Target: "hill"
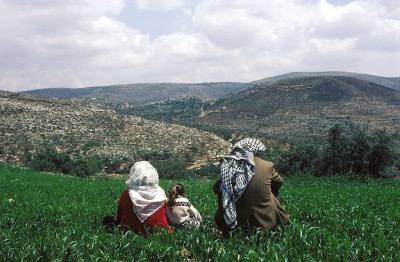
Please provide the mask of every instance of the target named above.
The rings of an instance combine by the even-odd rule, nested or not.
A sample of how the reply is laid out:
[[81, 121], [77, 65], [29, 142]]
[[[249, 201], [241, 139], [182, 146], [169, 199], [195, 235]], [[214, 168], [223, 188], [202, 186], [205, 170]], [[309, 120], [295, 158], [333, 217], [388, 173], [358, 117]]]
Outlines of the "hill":
[[370, 82], [397, 90], [400, 90], [400, 77], [386, 77], [380, 76], [347, 72], [331, 71], [326, 72], [294, 72], [282, 75], [266, 78], [249, 83], [229, 82], [199, 83], [144, 83], [107, 86], [99, 86], [80, 88], [50, 88], [30, 90], [24, 92], [33, 95], [66, 99], [73, 98], [82, 100], [89, 100], [115, 107], [130, 108], [134, 106], [140, 106], [153, 103], [189, 98], [191, 97], [204, 100], [216, 100], [249, 88], [256, 84], [273, 84], [283, 80], [308, 77], [339, 76], [350, 77]]
[[41, 259], [45, 261], [91, 261], [95, 260], [110, 261], [258, 261], [268, 258], [279, 261], [291, 260], [300, 261], [398, 261], [400, 245], [400, 205], [397, 204], [400, 196], [400, 181], [386, 180], [369, 180], [364, 182], [342, 178], [316, 178], [305, 176], [293, 176], [286, 179], [280, 194], [285, 206], [291, 217], [292, 223], [283, 230], [277, 229], [274, 233], [258, 232], [249, 236], [239, 231], [228, 240], [222, 238], [216, 230], [213, 218], [217, 204], [212, 189], [213, 181], [201, 179], [160, 180], [161, 186], [166, 190], [177, 182], [184, 184], [188, 197], [201, 214], [204, 220], [202, 225], [198, 230], [177, 228], [172, 235], [158, 231], [148, 239], [131, 234], [107, 234], [101, 227], [102, 216], [116, 213], [116, 199], [125, 188], [124, 181], [92, 177], [87, 179], [43, 173], [0, 165], [0, 227], [0, 252], [2, 261], [31, 261]]
[[311, 77], [282, 80], [274, 84], [258, 84], [253, 88], [220, 100], [208, 108], [201, 120], [203, 122], [226, 127], [232, 130], [238, 129], [244, 132], [257, 133], [271, 137], [287, 138], [313, 136], [322, 136], [333, 123], [341, 123], [345, 124], [350, 121], [360, 124], [367, 124], [373, 128], [387, 128], [391, 130], [398, 129], [400, 122], [400, 92], [392, 89], [359, 79], [347, 77], [336, 77]]
[[252, 82], [254, 84], [273, 84], [283, 80], [291, 79], [295, 78], [314, 77], [335, 76], [350, 77], [366, 81], [380, 85], [390, 88], [395, 89], [400, 91], [400, 77], [386, 77], [374, 75], [356, 73], [335, 71], [328, 71], [326, 72], [294, 72], [286, 74], [266, 78]]
[[157, 102], [182, 98], [183, 97], [194, 97], [204, 99], [217, 99], [247, 88], [250, 84], [245, 83], [225, 82], [218, 82], [216, 83], [199, 83], [195, 84], [173, 83], [161, 83], [135, 84], [108, 86], [104, 86], [81, 88], [58, 88], [38, 89], [25, 92], [29, 94], [47, 97], [68, 98], [74, 98], [98, 100], [105, 103], [126, 103], [132, 105], [140, 105]]
[[159, 154], [165, 152], [173, 156], [189, 158], [194, 161], [205, 161], [225, 152], [229, 147], [229, 143], [213, 134], [187, 127], [148, 120], [136, 116], [120, 114], [112, 110], [81, 102], [39, 98], [24, 94], [12, 93], [0, 91], [0, 160], [15, 162], [20, 162], [25, 152], [32, 152], [47, 144], [55, 145], [60, 151], [68, 151], [73, 155], [85, 158], [98, 157], [118, 160], [127, 159], [134, 160], [145, 154]]
[[[261, 82], [248, 89], [218, 100], [214, 103], [202, 103], [195, 100], [179, 101], [155, 104], [139, 108], [134, 108], [131, 112], [155, 119], [183, 123], [187, 125], [196, 126], [208, 130], [215, 130], [220, 134], [229, 134], [227, 138], [233, 133], [240, 134], [245, 133], [273, 139], [279, 138], [288, 141], [320, 137], [326, 135], [329, 128], [336, 123], [348, 124], [353, 123], [370, 126], [372, 128], [386, 128], [390, 130], [398, 130], [400, 122], [400, 92], [374, 83], [350, 77], [334, 76], [290, 78], [273, 83], [265, 83]], [[192, 111], [181, 109], [186, 104], [191, 105]]]

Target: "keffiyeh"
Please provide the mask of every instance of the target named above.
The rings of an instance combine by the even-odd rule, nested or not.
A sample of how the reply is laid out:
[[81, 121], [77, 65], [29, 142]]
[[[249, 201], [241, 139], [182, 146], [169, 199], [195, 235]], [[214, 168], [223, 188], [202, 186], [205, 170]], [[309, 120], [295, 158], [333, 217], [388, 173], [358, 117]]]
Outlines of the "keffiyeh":
[[253, 177], [255, 172], [254, 154], [261, 151], [265, 151], [266, 149], [265, 145], [257, 139], [253, 138], [245, 138], [234, 145], [229, 156], [226, 156], [221, 166], [220, 180], [221, 178], [220, 190], [222, 194], [222, 204], [224, 212], [224, 219], [229, 228], [234, 228], [237, 224], [236, 208], [235, 203], [243, 193]]
[[139, 219], [142, 223], [160, 208], [163, 206], [166, 200], [166, 196], [164, 191], [159, 185], [158, 171], [147, 161], [139, 161], [134, 164], [130, 171], [129, 176], [126, 182], [129, 191], [129, 195], [131, 200], [133, 204], [133, 210]]

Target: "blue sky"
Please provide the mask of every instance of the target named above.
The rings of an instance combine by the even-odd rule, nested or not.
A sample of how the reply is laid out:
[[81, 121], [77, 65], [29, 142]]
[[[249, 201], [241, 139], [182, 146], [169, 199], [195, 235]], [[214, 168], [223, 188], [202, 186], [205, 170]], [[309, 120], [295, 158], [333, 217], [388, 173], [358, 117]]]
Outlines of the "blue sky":
[[319, 71], [334, 70], [358, 72], [390, 76], [400, 76], [400, 5], [399, 0], [192, 0], [50, 0], [0, 0], [0, 89], [15, 91], [48, 87], [77, 87], [145, 82], [174, 82], [251, 81], [270, 76], [295, 71]]

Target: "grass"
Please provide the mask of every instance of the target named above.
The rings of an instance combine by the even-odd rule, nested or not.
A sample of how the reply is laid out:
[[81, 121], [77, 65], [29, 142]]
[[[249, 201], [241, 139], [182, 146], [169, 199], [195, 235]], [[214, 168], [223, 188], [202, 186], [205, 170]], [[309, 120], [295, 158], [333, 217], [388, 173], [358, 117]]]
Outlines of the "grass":
[[[204, 261], [211, 260], [215, 261], [296, 260], [346, 260], [383, 261], [400, 259], [400, 182], [392, 180], [374, 180], [363, 182], [342, 177], [331, 178], [297, 177], [288, 178], [281, 192], [286, 207], [291, 216], [292, 222], [287, 228], [271, 232], [261, 232], [248, 236], [240, 232], [234, 232], [229, 241], [222, 238], [214, 231], [213, 216], [216, 205], [215, 197], [211, 191], [212, 181], [188, 179], [178, 180], [186, 185], [190, 199], [203, 215], [205, 222], [200, 230], [177, 230], [172, 236], [161, 230], [147, 240], [131, 233], [125, 234], [120, 233], [108, 234], [103, 231], [101, 225], [102, 216], [115, 213], [117, 199], [125, 187], [124, 181], [99, 178], [84, 178], [40, 173], [26, 169], [0, 165], [0, 261], [117, 261], [121, 260], [136, 261]], [[164, 190], [177, 181], [163, 180], [162, 185]]]

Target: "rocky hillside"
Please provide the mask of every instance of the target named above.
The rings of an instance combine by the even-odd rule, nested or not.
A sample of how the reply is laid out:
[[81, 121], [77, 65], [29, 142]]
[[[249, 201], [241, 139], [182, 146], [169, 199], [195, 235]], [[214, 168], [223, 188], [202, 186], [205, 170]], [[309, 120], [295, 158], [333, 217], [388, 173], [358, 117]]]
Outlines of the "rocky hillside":
[[46, 99], [34, 97], [29, 95], [0, 91], [0, 157], [1, 161], [20, 162], [25, 152], [35, 150], [44, 145], [50, 143], [62, 151], [71, 151], [73, 155], [85, 158], [96, 157], [115, 159], [129, 159], [134, 160], [141, 155], [156, 152], [170, 152], [177, 157], [190, 157], [195, 161], [203, 161], [214, 158], [228, 150], [229, 143], [213, 134], [187, 127], [148, 120], [138, 117], [119, 114], [114, 111], [83, 103], [53, 99]]
[[223, 82], [217, 83], [202, 83], [194, 84], [172, 83], [138, 84], [93, 87], [83, 88], [52, 88], [27, 91], [30, 94], [48, 97], [67, 98], [73, 98], [97, 100], [100, 102], [112, 104], [119, 103], [124, 103], [128, 106], [135, 105], [140, 105], [157, 102], [182, 98], [183, 97], [194, 97], [204, 99], [217, 99], [236, 92], [246, 89], [250, 84], [243, 83]]
[[282, 80], [274, 84], [267, 84], [259, 83], [253, 88], [243, 91], [224, 99], [219, 100], [213, 105], [207, 108], [203, 117], [198, 118], [200, 122], [224, 127], [234, 131], [239, 130], [246, 133], [255, 133], [269, 137], [291, 138], [312, 136], [323, 136], [334, 123], [341, 123], [345, 124], [351, 122], [359, 124], [365, 124], [373, 128], [386, 128], [390, 130], [399, 130], [400, 124], [400, 92], [380, 85], [350, 77], [328, 77], [311, 77]]

